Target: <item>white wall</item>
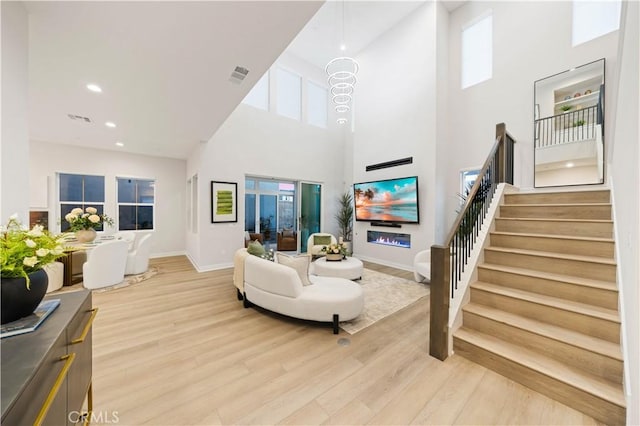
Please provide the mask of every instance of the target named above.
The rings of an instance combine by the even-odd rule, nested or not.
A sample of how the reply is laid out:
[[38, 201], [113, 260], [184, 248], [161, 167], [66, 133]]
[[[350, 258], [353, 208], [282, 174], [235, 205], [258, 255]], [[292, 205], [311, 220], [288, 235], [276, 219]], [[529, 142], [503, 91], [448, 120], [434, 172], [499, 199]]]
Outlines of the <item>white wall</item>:
[[[515, 185], [524, 188], [533, 186], [534, 167], [533, 158], [533, 97], [534, 81], [604, 57], [606, 61], [605, 84], [611, 81], [612, 71], [616, 66], [618, 32], [614, 32], [573, 48], [571, 42], [572, 3], [568, 1], [542, 2], [492, 2], [472, 1], [455, 10], [450, 16], [449, 29], [449, 119], [451, 155], [447, 183], [448, 193], [453, 194], [459, 191], [459, 169], [483, 164], [495, 139], [495, 124], [502, 122], [506, 123], [507, 129], [517, 140], [515, 151]], [[461, 31], [463, 26], [489, 10], [493, 10], [493, 78], [466, 89], [461, 89]], [[448, 202], [450, 225], [456, 206], [456, 197], [449, 197]], [[607, 91], [605, 105], [609, 105], [612, 99], [611, 94]], [[611, 114], [607, 108], [606, 123], [612, 123]], [[606, 126], [607, 135], [610, 126]]]
[[[185, 250], [186, 174], [186, 160], [171, 159], [87, 148], [46, 142], [30, 141], [29, 173], [34, 203], [33, 207], [47, 207], [49, 211], [49, 221], [51, 230], [58, 231], [59, 215], [57, 204], [57, 186], [56, 173], [69, 173], [103, 175], [105, 179], [105, 213], [117, 221], [116, 192], [116, 177], [127, 177], [155, 179], [155, 228], [151, 242], [151, 256], [184, 254]], [[33, 191], [34, 188], [47, 188], [45, 199], [48, 206], [42, 206], [42, 198], [39, 190]], [[112, 227], [106, 227], [105, 234], [117, 232], [117, 223]]]
[[[419, 179], [420, 225], [402, 225], [401, 229], [372, 227], [368, 222], [355, 222], [354, 227], [353, 253], [362, 258], [406, 269], [412, 269], [413, 257], [417, 252], [430, 246], [434, 240], [436, 201], [436, 140], [439, 135], [436, 126], [437, 87], [436, 64], [436, 24], [439, 6], [434, 3], [426, 3], [409, 16], [377, 39], [357, 56], [360, 67], [355, 95], [355, 131], [353, 137], [353, 182], [360, 182], [417, 175]], [[411, 234], [411, 249], [377, 245], [366, 242], [368, 230], [375, 230]], [[413, 156], [413, 164], [366, 172], [366, 165], [398, 159]]]
[[28, 74], [28, 20], [26, 10], [21, 2], [8, 2], [4, 1], [0, 3], [1, 23], [1, 100], [2, 106], [1, 125], [0, 160], [1, 165], [0, 178], [1, 197], [0, 208], [0, 219], [4, 225], [11, 214], [18, 213], [20, 220], [25, 224], [29, 223], [28, 209], [29, 205], [28, 192], [24, 190], [29, 184], [29, 172], [25, 166], [29, 159], [28, 120], [27, 116]]
[[[323, 222], [321, 226], [324, 231], [337, 234], [337, 226], [333, 217], [337, 207], [336, 198], [343, 189], [343, 166], [344, 147], [342, 129], [334, 125], [334, 120], [329, 114], [329, 127], [324, 129], [278, 115], [273, 111], [266, 111], [240, 104], [223, 125], [206, 144], [202, 144], [189, 158], [187, 164], [187, 176], [199, 173], [199, 234], [188, 234], [187, 250], [190, 258], [198, 270], [208, 270], [232, 266], [233, 252], [244, 245], [244, 183], [246, 175], [316, 182], [323, 184]], [[211, 201], [210, 181], [238, 182], [238, 223], [211, 223], [210, 205]], [[304, 79], [309, 78], [318, 84], [326, 80], [322, 70], [294, 57], [283, 55], [276, 63], [303, 75], [303, 110], [305, 112]], [[272, 83], [271, 88], [277, 90]]]
[[617, 92], [616, 116], [613, 137], [610, 143], [612, 152], [608, 168], [611, 180], [614, 203], [614, 221], [615, 225], [618, 267], [618, 279], [621, 301], [620, 307], [623, 321], [622, 340], [625, 363], [625, 385], [627, 397], [627, 425], [640, 425], [640, 293], [638, 287], [640, 280], [639, 264], [640, 260], [640, 203], [640, 175], [638, 169], [640, 162], [640, 150], [638, 146], [640, 139], [640, 87], [638, 79], [640, 72], [639, 40], [640, 8], [638, 2], [625, 2], [626, 18], [622, 32], [620, 52], [619, 85]]
[[598, 167], [595, 165], [591, 166], [578, 166], [570, 168], [557, 168], [544, 171], [538, 171], [536, 174], [536, 185], [539, 187], [565, 185], [580, 185], [586, 182], [596, 182], [599, 180], [598, 173]]

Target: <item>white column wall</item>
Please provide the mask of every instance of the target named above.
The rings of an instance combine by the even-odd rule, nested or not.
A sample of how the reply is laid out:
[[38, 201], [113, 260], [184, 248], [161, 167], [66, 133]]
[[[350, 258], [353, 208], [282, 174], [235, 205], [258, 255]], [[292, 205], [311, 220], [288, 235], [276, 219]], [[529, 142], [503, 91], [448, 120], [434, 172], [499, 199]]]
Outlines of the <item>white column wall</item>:
[[[100, 175], [105, 176], [105, 213], [117, 221], [116, 177], [129, 177], [156, 180], [155, 193], [155, 228], [151, 242], [151, 255], [154, 257], [185, 254], [186, 188], [184, 178], [186, 174], [186, 161], [182, 160], [148, 156], [36, 141], [31, 141], [28, 171], [32, 187], [46, 188], [46, 206], [42, 205], [40, 196], [32, 207], [47, 207], [49, 214], [50, 230], [59, 231], [58, 224], [60, 220], [57, 204], [58, 195], [56, 173], [66, 173]], [[117, 232], [117, 224], [104, 230], [106, 234]]]
[[8, 2], [4, 1], [0, 3], [1, 23], [1, 104], [0, 181], [1, 194], [0, 211], [0, 220], [4, 225], [10, 215], [17, 213], [23, 224], [28, 224], [29, 193], [25, 190], [29, 185], [29, 170], [27, 166], [29, 158], [28, 121], [27, 101], [28, 90], [28, 19], [26, 10], [21, 2]]
[[[417, 175], [419, 179], [419, 193], [420, 225], [402, 225], [401, 229], [372, 227], [368, 222], [355, 222], [353, 248], [356, 256], [384, 264], [412, 270], [413, 258], [417, 252], [430, 246], [434, 239], [436, 194], [436, 141], [439, 135], [436, 128], [437, 88], [436, 61], [436, 22], [440, 5], [429, 2], [418, 8], [410, 15], [377, 39], [357, 56], [360, 68], [355, 94], [355, 131], [353, 137], [353, 181], [360, 182]], [[411, 234], [411, 249], [367, 243], [367, 229]], [[413, 156], [413, 164], [366, 172], [366, 165], [398, 159]]]
[[640, 162], [640, 150], [638, 146], [640, 139], [640, 86], [638, 78], [640, 71], [639, 39], [640, 9], [638, 2], [626, 2], [622, 9], [626, 11], [626, 18], [621, 28], [622, 34], [620, 48], [619, 84], [617, 88], [613, 137], [610, 143], [612, 155], [609, 160], [608, 169], [611, 181], [614, 203], [614, 220], [618, 267], [618, 280], [620, 292], [620, 307], [622, 318], [622, 342], [625, 364], [625, 391], [627, 398], [627, 425], [640, 425], [640, 293], [638, 286], [640, 279], [640, 212], [640, 175], [638, 169]]
[[[459, 170], [483, 164], [494, 141], [496, 123], [505, 122], [507, 129], [517, 140], [515, 151], [515, 185], [521, 187], [533, 187], [534, 164], [533, 159], [533, 97], [534, 81], [604, 57], [606, 61], [606, 84], [611, 81], [616, 64], [617, 31], [575, 47], [571, 46], [572, 1], [538, 2], [494, 2], [472, 1], [457, 9], [450, 15], [449, 30], [449, 106], [450, 152], [447, 181], [448, 203], [448, 227], [453, 222], [457, 205], [455, 195], [459, 190]], [[488, 10], [493, 10], [493, 77], [489, 80], [461, 90], [461, 32], [463, 27]], [[606, 108], [605, 126], [607, 135], [612, 123], [611, 112]], [[612, 102], [611, 93], [606, 92], [605, 107]]]

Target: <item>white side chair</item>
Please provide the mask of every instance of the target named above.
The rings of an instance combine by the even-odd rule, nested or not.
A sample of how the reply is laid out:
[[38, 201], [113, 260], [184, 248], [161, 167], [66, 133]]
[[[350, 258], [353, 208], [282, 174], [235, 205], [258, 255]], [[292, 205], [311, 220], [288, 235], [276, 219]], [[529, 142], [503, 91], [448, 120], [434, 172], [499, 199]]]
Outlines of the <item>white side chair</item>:
[[150, 252], [150, 242], [151, 234], [146, 234], [137, 238], [134, 248], [128, 253], [125, 271], [125, 275], [138, 274], [145, 272], [148, 268]]
[[47, 274], [48, 278], [48, 287], [45, 293], [49, 293], [59, 289], [63, 287], [64, 268], [64, 264], [61, 262], [53, 262], [44, 266], [43, 270], [44, 269]]
[[92, 249], [87, 261], [83, 266], [83, 286], [88, 289], [95, 289], [109, 286], [117, 284], [124, 280], [124, 275], [127, 259], [127, 242], [122, 240], [114, 240], [99, 244]]
[[414, 278], [416, 282], [421, 282], [425, 280], [430, 281], [430, 262], [431, 258], [430, 253], [430, 249], [426, 249], [417, 253], [414, 259]]
[[329, 236], [331, 239], [331, 244], [337, 244], [337, 238], [331, 234], [327, 233], [314, 233], [309, 236], [307, 243], [307, 252], [314, 256], [323, 256], [326, 254], [321, 250], [328, 244], [314, 244], [314, 240], [316, 236], [323, 237]]
[[136, 233], [132, 231], [119, 231], [114, 234], [114, 239], [127, 241], [128, 245], [128, 251], [131, 252], [134, 248], [136, 240]]

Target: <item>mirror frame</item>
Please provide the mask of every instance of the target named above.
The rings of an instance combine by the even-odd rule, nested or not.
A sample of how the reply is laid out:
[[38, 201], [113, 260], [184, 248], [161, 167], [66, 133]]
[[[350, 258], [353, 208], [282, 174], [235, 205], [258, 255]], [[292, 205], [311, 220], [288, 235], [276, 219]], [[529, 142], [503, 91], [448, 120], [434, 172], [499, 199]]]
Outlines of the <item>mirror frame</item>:
[[[534, 81], [533, 86], [533, 184], [534, 188], [547, 188], [584, 185], [601, 185], [605, 183], [606, 170], [604, 133], [605, 129], [605, 99], [606, 61], [604, 57], [581, 65]], [[536, 178], [536, 157], [538, 153], [538, 148], [554, 148], [569, 142], [578, 142], [582, 140], [588, 140], [590, 133], [595, 140], [596, 162], [599, 155], [601, 164], [595, 163], [598, 168], [599, 182], [590, 181], [582, 183], [564, 183], [539, 185]], [[538, 87], [545, 82], [553, 87], [548, 89], [553, 93], [563, 88], [569, 90], [573, 87], [580, 86], [584, 87], [594, 85], [598, 75], [601, 75], [598, 91], [589, 89], [583, 93], [577, 92], [572, 96], [568, 95], [559, 101], [554, 97], [552, 105], [546, 108], [547, 111], [552, 110], [551, 116], [543, 111], [541, 116]], [[573, 83], [567, 83], [563, 86], [563, 81], [577, 74], [570, 74], [576, 71], [585, 70], [586, 67], [595, 68], [597, 64], [601, 64], [602, 73]], [[587, 102], [597, 100], [595, 104], [583, 109], [581, 105], [576, 105], [576, 110], [567, 113], [576, 102], [575, 99], [585, 99], [584, 95], [591, 95]], [[546, 139], [542, 141], [541, 135], [550, 136], [551, 143]], [[601, 143], [599, 147], [597, 133], [601, 136]], [[571, 167], [571, 162], [567, 160], [567, 167]], [[558, 113], [557, 109], [562, 109], [562, 113]], [[562, 138], [561, 142], [555, 141]]]

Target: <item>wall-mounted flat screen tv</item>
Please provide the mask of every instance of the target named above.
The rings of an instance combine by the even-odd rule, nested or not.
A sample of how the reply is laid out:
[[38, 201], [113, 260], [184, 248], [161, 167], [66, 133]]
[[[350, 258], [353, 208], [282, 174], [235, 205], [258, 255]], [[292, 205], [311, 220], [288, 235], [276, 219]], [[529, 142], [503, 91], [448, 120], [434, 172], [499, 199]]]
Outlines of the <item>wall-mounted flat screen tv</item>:
[[374, 181], [354, 184], [355, 217], [357, 221], [387, 222], [400, 223], [419, 223], [418, 176]]

